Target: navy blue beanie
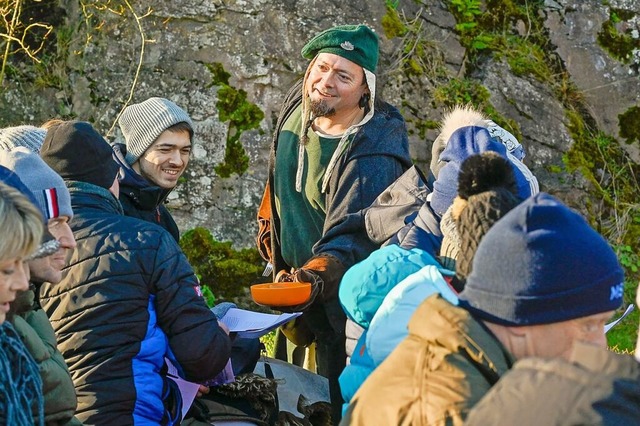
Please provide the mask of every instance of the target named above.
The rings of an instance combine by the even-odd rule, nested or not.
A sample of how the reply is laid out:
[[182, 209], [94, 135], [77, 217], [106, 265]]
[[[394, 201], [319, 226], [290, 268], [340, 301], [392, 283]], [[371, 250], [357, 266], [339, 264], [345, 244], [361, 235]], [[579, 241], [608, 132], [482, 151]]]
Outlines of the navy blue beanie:
[[463, 292], [459, 295], [460, 305], [478, 318], [489, 322], [509, 326], [518, 326], [555, 323], [615, 310], [621, 306], [623, 294], [623, 271], [614, 252], [605, 239], [599, 234], [577, 213], [547, 193], [539, 193], [518, 205], [495, 224], [481, 240], [473, 260], [473, 267]]
[[[433, 191], [430, 201], [430, 205], [434, 212], [441, 217], [451, 205], [458, 192], [458, 176], [462, 162], [470, 156], [488, 151], [498, 152], [503, 158], [508, 158], [505, 145], [493, 138], [485, 127], [473, 126], [468, 126], [457, 129], [450, 137], [445, 148], [440, 155], [440, 162], [446, 163], [440, 170], [433, 185]], [[511, 162], [518, 190], [518, 195], [522, 200], [532, 195], [530, 184], [521, 170]]]

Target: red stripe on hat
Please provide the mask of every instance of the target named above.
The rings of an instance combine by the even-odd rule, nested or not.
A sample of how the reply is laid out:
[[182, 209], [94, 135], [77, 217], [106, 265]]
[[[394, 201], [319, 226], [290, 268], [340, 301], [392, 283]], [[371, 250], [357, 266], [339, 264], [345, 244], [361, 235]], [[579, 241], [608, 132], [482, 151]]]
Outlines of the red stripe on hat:
[[55, 218], [59, 216], [59, 210], [58, 203], [57, 192], [56, 188], [50, 188], [44, 190], [45, 199], [47, 204], [47, 210], [50, 218]]

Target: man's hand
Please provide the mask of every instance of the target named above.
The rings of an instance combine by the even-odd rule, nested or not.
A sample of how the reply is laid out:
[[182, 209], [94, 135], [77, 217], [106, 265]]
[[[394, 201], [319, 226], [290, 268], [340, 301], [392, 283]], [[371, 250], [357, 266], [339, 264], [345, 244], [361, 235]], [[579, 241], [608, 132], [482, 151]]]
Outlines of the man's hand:
[[294, 282], [294, 279], [295, 281], [294, 275], [284, 270], [280, 270], [276, 275], [275, 280], [275, 282]]
[[322, 301], [327, 300], [337, 295], [337, 288], [342, 277], [346, 269], [340, 260], [334, 256], [326, 254], [321, 254], [312, 258], [300, 268], [296, 269], [291, 273], [284, 271], [280, 271], [276, 276], [276, 282], [309, 282], [311, 285], [311, 297], [304, 303], [293, 306], [275, 306], [272, 308], [285, 312], [300, 312], [306, 310], [315, 302], [317, 298]]
[[204, 385], [201, 385], [200, 383], [197, 393], [197, 397], [201, 397], [205, 394], [207, 394], [210, 392], [210, 388]]
[[280, 280], [276, 282], [301, 282], [310, 283], [311, 287], [311, 293], [309, 299], [301, 304], [290, 306], [272, 306], [273, 309], [288, 313], [305, 311], [310, 306], [313, 304], [317, 296], [321, 293], [324, 286], [321, 278], [309, 271], [305, 271], [301, 268], [296, 270], [291, 274], [285, 272], [283, 273], [279, 273], [276, 279]]

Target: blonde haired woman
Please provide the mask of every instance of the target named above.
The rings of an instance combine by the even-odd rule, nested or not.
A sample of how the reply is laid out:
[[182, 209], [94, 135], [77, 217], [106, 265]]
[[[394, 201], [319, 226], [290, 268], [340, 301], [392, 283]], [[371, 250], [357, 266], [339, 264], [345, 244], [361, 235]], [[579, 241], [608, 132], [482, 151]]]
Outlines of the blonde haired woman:
[[[10, 323], [5, 321], [11, 302], [16, 299], [17, 291], [28, 290], [28, 277], [22, 260], [28, 256], [36, 249], [40, 242], [43, 228], [41, 215], [33, 203], [27, 198], [30, 194], [16, 175], [3, 168], [0, 172], [0, 352], [0, 424], [20, 425], [25, 424], [43, 424], [43, 409], [42, 384], [37, 366]], [[37, 407], [38, 419], [32, 417], [32, 407]]]

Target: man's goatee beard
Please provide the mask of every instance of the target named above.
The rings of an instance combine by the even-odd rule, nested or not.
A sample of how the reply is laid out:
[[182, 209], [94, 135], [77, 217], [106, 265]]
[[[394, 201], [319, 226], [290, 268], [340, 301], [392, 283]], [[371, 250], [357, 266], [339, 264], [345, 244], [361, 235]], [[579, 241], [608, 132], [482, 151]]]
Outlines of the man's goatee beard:
[[328, 106], [325, 100], [310, 100], [310, 110], [313, 118], [320, 117], [327, 117], [335, 114], [335, 109]]

